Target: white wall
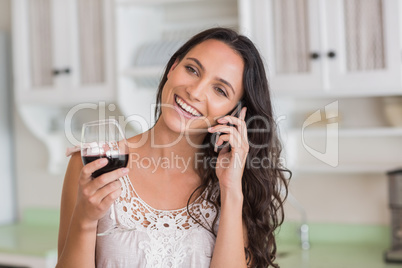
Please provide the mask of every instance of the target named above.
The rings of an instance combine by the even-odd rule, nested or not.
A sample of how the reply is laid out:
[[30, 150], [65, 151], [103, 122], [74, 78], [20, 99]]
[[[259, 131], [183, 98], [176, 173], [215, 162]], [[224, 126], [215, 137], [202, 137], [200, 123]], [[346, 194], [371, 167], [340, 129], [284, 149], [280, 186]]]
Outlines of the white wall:
[[[286, 123], [294, 128], [298, 134], [292, 140], [288, 137], [283, 139], [292, 145], [299, 144], [289, 152], [298, 151], [292, 155], [288, 154], [288, 158], [297, 158], [298, 164], [301, 168], [311, 166], [319, 167], [325, 170], [334, 170], [334, 173], [295, 173], [290, 183], [291, 192], [300, 202], [304, 207], [307, 213], [308, 220], [318, 222], [388, 224], [390, 220], [390, 211], [388, 205], [388, 184], [386, 174], [389, 169], [398, 168], [401, 157], [400, 142], [402, 137], [360, 136], [354, 137], [340, 134], [338, 138], [338, 145], [336, 156], [339, 160], [337, 168], [332, 168], [311, 155], [307, 149], [308, 145], [319, 152], [326, 152], [328, 140], [318, 135], [309, 135], [308, 130], [325, 132], [325, 121], [307, 128], [304, 137], [301, 136], [303, 122], [317, 110], [322, 110], [328, 104], [336, 100], [339, 105], [339, 116], [337, 120], [339, 127], [339, 131], [350, 129], [362, 130], [378, 127], [390, 127], [384, 115], [384, 109], [381, 98], [369, 97], [371, 98], [338, 98], [301, 100], [290, 103], [295, 112], [288, 116], [291, 122], [281, 121], [280, 124]], [[300, 213], [287, 202], [287, 219], [300, 220]], [[384, 167], [376, 173], [356, 173], [364, 163], [369, 171], [371, 165], [375, 167]], [[355, 173], [340, 173], [339, 170], [352, 170], [355, 166]], [[280, 110], [278, 114], [287, 114]]]
[[[386, 175], [364, 174], [355, 175], [345, 174], [295, 174], [290, 183], [290, 190], [292, 194], [302, 205], [306, 211], [307, 215], [307, 221], [314, 222], [348, 223], [357, 224], [388, 224], [390, 221], [390, 212], [388, 206], [388, 192]], [[286, 208], [286, 218], [289, 220], [295, 220], [299, 221], [301, 218], [300, 213], [287, 201]]]
[[14, 182], [15, 174], [13, 173], [14, 153], [13, 147], [12, 120], [12, 110], [13, 106], [10, 103], [12, 93], [11, 86], [9, 67], [11, 61], [10, 52], [10, 33], [0, 29], [0, 108], [0, 139], [1, 143], [0, 166], [1, 173], [0, 178], [0, 224], [8, 224], [16, 220], [16, 203], [12, 201], [15, 200], [15, 187]]

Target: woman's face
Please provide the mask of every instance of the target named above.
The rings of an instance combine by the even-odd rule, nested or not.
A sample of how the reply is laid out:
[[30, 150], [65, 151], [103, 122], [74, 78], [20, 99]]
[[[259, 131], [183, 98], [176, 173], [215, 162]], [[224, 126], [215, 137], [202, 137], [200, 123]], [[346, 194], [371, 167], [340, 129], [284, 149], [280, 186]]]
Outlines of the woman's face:
[[242, 84], [244, 65], [242, 57], [231, 48], [223, 42], [210, 39], [199, 44], [189, 51], [180, 62], [175, 62], [171, 68], [167, 76], [167, 80], [163, 88], [162, 95], [162, 111], [161, 118], [170, 129], [176, 132], [185, 132], [189, 134], [205, 134], [208, 127], [215, 125], [217, 119], [229, 113], [242, 98], [244, 90]]

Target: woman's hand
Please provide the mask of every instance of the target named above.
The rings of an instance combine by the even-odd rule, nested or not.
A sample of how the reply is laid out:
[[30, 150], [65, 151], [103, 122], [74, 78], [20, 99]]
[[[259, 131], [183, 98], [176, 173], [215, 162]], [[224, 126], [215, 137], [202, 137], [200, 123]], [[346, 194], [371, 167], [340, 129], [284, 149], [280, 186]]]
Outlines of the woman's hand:
[[[226, 116], [217, 120], [220, 124], [208, 129], [209, 132], [213, 133], [218, 132], [222, 133], [216, 142], [217, 147], [221, 145], [225, 142], [229, 142], [231, 150], [229, 152], [229, 146], [225, 146], [219, 153], [216, 165], [216, 174], [219, 180], [220, 188], [222, 193], [231, 193], [239, 195], [242, 195], [242, 186], [241, 181], [247, 157], [249, 151], [249, 147], [246, 122], [244, 121], [247, 108], [243, 107], [238, 118], [233, 116]], [[225, 125], [229, 123], [234, 126]]]
[[97, 221], [104, 216], [107, 211], [115, 200], [115, 199], [119, 197], [121, 193], [121, 183], [118, 179], [128, 173], [128, 169], [124, 168], [118, 169], [104, 174], [98, 177], [94, 178], [90, 174], [103, 167], [108, 163], [108, 159], [102, 158], [87, 164], [82, 169], [80, 174], [77, 199], [74, 213], [80, 220], [83, 227], [92, 229], [97, 227]]

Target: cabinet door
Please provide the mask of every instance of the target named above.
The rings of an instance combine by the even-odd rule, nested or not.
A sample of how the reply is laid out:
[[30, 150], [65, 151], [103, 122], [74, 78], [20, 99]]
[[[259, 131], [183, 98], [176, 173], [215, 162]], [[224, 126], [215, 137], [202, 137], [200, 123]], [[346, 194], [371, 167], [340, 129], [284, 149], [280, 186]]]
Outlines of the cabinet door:
[[400, 23], [397, 19], [400, 14], [399, 0], [326, 0], [327, 30], [326, 29], [327, 42], [325, 45], [328, 58], [328, 66], [329, 70], [327, 79], [331, 89], [345, 91], [362, 91], [366, 92], [375, 91], [382, 92], [385, 90], [394, 90], [400, 88], [401, 84], [401, 59], [399, 45], [400, 43], [399, 36]]
[[323, 68], [321, 56], [320, 38], [320, 27], [319, 8], [317, 0], [273, 0], [265, 1], [255, 1], [252, 9], [256, 16], [253, 26], [259, 39], [260, 47], [266, 58], [271, 86], [279, 94], [289, 91], [291, 93], [322, 89], [322, 76]]
[[[28, 96], [35, 92], [39, 92], [46, 88], [54, 87], [53, 66], [54, 45], [52, 39], [53, 26], [52, 19], [52, 11], [51, 0], [32, 1], [22, 0], [12, 0], [13, 22], [13, 49], [14, 81], [17, 100]], [[41, 28], [41, 33], [40, 37], [35, 34], [33, 30], [37, 28]], [[32, 5], [35, 1], [36, 5]]]
[[111, 101], [113, 97], [113, 75], [114, 71], [113, 58], [113, 47], [114, 39], [112, 34], [113, 30], [113, 1], [109, 0], [76, 0], [74, 8], [76, 12], [75, 20], [72, 20], [74, 32], [76, 39], [73, 43], [73, 59], [76, 60], [73, 65], [76, 69], [73, 83], [75, 87], [79, 89], [79, 93], [82, 99], [94, 100], [98, 99], [100, 100]]
[[113, 77], [112, 54], [113, 50], [111, 34], [112, 24], [111, 16], [112, 10], [110, 0], [97, 1], [91, 0], [39, 0], [35, 1], [15, 0], [13, 4], [14, 20], [14, 55], [17, 99], [27, 102], [43, 102], [69, 104], [78, 102], [95, 100], [103, 98], [108, 100], [113, 96], [112, 91]]

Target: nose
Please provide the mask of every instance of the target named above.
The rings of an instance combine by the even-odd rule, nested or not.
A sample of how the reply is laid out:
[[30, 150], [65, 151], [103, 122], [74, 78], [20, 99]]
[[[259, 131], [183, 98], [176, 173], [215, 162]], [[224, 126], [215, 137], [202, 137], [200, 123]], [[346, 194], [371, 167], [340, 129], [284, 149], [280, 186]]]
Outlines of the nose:
[[186, 91], [190, 100], [195, 101], [201, 102], [205, 100], [206, 89], [206, 85], [201, 82], [187, 86]]

